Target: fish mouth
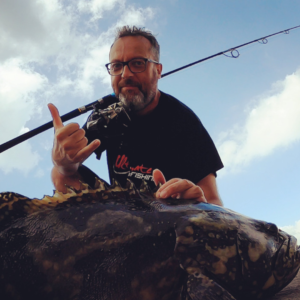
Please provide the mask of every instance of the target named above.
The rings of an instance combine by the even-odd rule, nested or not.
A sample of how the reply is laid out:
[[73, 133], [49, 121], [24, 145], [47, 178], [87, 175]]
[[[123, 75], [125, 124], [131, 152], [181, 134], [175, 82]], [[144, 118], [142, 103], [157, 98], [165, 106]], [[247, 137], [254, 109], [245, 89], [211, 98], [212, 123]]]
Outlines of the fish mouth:
[[297, 239], [293, 236], [291, 236], [281, 231], [280, 238], [282, 242], [274, 257], [272, 269], [273, 269], [273, 274], [276, 280], [280, 281], [284, 280], [285, 283], [283, 285], [285, 286], [292, 281], [298, 271], [300, 267], [300, 246], [297, 246]]

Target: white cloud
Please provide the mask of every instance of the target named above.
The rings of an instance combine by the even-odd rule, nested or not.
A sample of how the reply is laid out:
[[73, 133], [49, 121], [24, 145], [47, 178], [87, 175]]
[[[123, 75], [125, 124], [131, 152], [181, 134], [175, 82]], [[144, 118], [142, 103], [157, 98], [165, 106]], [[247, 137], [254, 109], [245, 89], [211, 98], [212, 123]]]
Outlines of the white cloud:
[[152, 19], [154, 15], [154, 11], [150, 8], [142, 9], [136, 9], [130, 5], [125, 11], [122, 15], [120, 20], [115, 24], [107, 31], [101, 34], [95, 41], [91, 41], [86, 47], [86, 55], [78, 65], [78, 76], [75, 84], [76, 88], [76, 92], [81, 92], [85, 95], [90, 94], [93, 89], [92, 87], [95, 81], [99, 79], [108, 86], [110, 85], [110, 79], [107, 75], [107, 71], [104, 66], [108, 61], [108, 55], [117, 27], [121, 27], [125, 24], [128, 25], [132, 25], [143, 26], [148, 19]]
[[[4, 101], [1, 102], [2, 108], [7, 109], [14, 108], [15, 106], [19, 106], [23, 109], [31, 103], [30, 94], [42, 88], [48, 81], [46, 77], [36, 72], [31, 68], [24, 64], [18, 59], [11, 59], [6, 61], [0, 65], [0, 89], [1, 97]], [[20, 101], [21, 95], [24, 101]], [[28, 119], [28, 115], [23, 117]], [[0, 112], [3, 113], [3, 109]]]
[[125, 25], [123, 24], [130, 25], [143, 26], [146, 22], [147, 20], [151, 20], [154, 16], [155, 15], [155, 11], [154, 9], [149, 7], [144, 9], [141, 8], [137, 9], [132, 6], [130, 6], [126, 8], [126, 9], [123, 13], [119, 21], [116, 26], [119, 27]]
[[[89, 0], [82, 0], [77, 3], [72, 3], [68, 6], [62, 6], [63, 1], [53, 0], [49, 1], [43, 0], [23, 0], [20, 6], [19, 0], [2, 0], [0, 4], [0, 62], [12, 58], [19, 58], [23, 64], [27, 63], [44, 69], [46, 73], [58, 72], [54, 83], [56, 94], [63, 93], [67, 89], [74, 88], [74, 92], [80, 92], [85, 95], [93, 92], [93, 84], [100, 80], [108, 85], [110, 81], [104, 66], [108, 59], [109, 49], [114, 37], [116, 28], [125, 24], [144, 26], [147, 21], [153, 18], [155, 12], [150, 8], [136, 8], [131, 5], [127, 5], [125, 0]], [[117, 22], [111, 23], [109, 28], [105, 31], [101, 30], [99, 22], [94, 24], [93, 28], [89, 28], [89, 23], [100, 17], [104, 11], [112, 14]], [[12, 22], [17, 18], [18, 22]]]
[[[32, 120], [33, 116], [49, 120], [49, 112], [43, 117], [45, 102], [51, 102], [57, 103], [65, 95], [84, 96], [88, 98], [93, 95], [96, 86], [100, 84], [110, 85], [110, 79], [104, 66], [108, 59], [109, 49], [114, 37], [116, 27], [131, 24], [143, 26], [153, 17], [154, 13], [151, 8], [137, 8], [127, 4], [125, 0], [81, 0], [77, 2], [54, 0], [0, 0], [0, 95], [1, 109], [0, 114], [1, 124], [9, 124], [5, 130], [1, 132], [0, 144], [28, 130], [27, 122]], [[28, 141], [1, 154], [0, 159], [0, 169], [7, 173], [15, 169], [27, 173], [36, 167], [41, 157]], [[113, 15], [109, 24], [105, 23], [105, 32], [101, 27], [100, 19], [105, 11], [106, 16]], [[43, 149], [43, 142], [39, 148]], [[40, 177], [43, 174], [37, 171]]]
[[25, 175], [37, 166], [41, 158], [37, 151], [34, 151], [28, 141], [23, 143], [16, 146], [1, 154], [0, 161], [0, 170], [6, 174], [12, 172], [14, 169], [17, 170]]
[[44, 1], [46, 0], [38, 0], [34, 1], [26, 0], [21, 1], [15, 0], [1, 0], [0, 5], [0, 60], [16, 57], [22, 58], [23, 61], [42, 61], [50, 55], [54, 55], [60, 50], [62, 45], [70, 41], [71, 34], [72, 16], [65, 11], [58, 0]]
[[218, 143], [218, 149], [227, 171], [236, 171], [247, 165], [250, 161], [258, 157], [267, 156], [280, 147], [285, 147], [290, 145], [295, 142], [300, 140], [300, 70], [286, 77], [285, 79], [274, 84], [273, 89], [265, 96], [261, 98], [255, 106], [248, 113], [245, 123], [241, 126], [236, 125], [233, 129], [222, 133], [222, 137]]
[[[42, 90], [47, 83], [47, 79], [43, 76], [34, 71], [27, 66], [23, 66], [19, 59], [11, 59], [0, 65], [0, 95], [1, 103], [0, 118], [2, 126], [0, 140], [0, 144], [9, 140], [14, 137], [24, 133], [28, 131], [25, 125], [32, 115], [36, 113], [37, 109], [35, 104], [37, 93]], [[11, 171], [15, 168], [20, 170], [26, 173], [36, 166], [39, 160], [39, 156], [36, 152], [32, 151], [30, 144], [26, 142], [21, 145], [7, 152], [2, 153], [0, 157], [0, 168], [6, 173]]]
[[44, 176], [45, 174], [44, 170], [40, 168], [38, 168], [34, 176], [37, 178], [40, 178]]
[[296, 237], [298, 242], [298, 246], [300, 243], [300, 220], [296, 222], [294, 223], [296, 224], [288, 226], [284, 226], [279, 229], [281, 229], [291, 235], [292, 235]]
[[103, 36], [101, 35], [96, 41], [92, 42], [87, 46], [87, 50], [86, 54], [79, 63], [77, 69], [77, 78], [75, 81], [76, 93], [81, 92], [82, 94], [90, 96], [93, 91], [93, 86], [95, 81], [100, 79], [105, 85], [110, 85], [110, 78], [104, 65], [108, 62], [108, 55], [110, 47], [109, 43], [103, 43]]
[[78, 7], [79, 11], [88, 13], [92, 14], [91, 22], [92, 21], [94, 21], [103, 17], [103, 12], [109, 10], [107, 11], [114, 9], [117, 4], [119, 6], [117, 7], [124, 6], [125, 2], [125, 0], [80, 0], [78, 3]]

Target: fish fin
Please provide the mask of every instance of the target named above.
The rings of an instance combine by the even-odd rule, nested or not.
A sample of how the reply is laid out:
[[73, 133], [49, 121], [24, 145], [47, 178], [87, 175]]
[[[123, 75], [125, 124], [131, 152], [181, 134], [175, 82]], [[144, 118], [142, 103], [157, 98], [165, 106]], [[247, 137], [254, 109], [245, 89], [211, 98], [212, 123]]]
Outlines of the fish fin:
[[187, 293], [189, 296], [191, 300], [212, 300], [210, 299], [219, 300], [236, 300], [236, 298], [231, 295], [228, 291], [214, 281], [208, 278], [208, 277], [201, 273], [198, 273], [194, 275], [189, 275], [187, 279]]

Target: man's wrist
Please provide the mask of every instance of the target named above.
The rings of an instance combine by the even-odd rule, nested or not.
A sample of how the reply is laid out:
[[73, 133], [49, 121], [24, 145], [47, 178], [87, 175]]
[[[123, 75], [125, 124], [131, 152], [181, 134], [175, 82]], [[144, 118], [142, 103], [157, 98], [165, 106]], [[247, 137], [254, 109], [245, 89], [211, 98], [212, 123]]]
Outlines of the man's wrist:
[[73, 164], [65, 166], [59, 166], [55, 164], [54, 163], [54, 168], [56, 168], [59, 173], [64, 176], [70, 177], [75, 175], [77, 173], [79, 165], [79, 163], [75, 164]]
[[68, 186], [72, 187], [78, 190], [81, 189], [81, 185], [82, 179], [79, 173], [77, 172], [76, 172], [71, 175], [65, 175], [59, 172], [58, 167], [54, 166], [51, 173], [51, 178], [54, 185], [55, 189], [63, 193], [67, 193], [68, 192], [67, 187]]

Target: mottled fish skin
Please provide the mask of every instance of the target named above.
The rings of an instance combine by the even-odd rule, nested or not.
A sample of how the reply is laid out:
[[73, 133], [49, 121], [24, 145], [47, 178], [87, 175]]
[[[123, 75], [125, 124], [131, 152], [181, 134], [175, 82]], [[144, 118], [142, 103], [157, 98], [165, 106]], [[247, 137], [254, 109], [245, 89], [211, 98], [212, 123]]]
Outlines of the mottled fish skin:
[[0, 298], [4, 300], [16, 299], [47, 300], [54, 299], [147, 300], [158, 299], [169, 300], [205, 300], [264, 299], [275, 294], [287, 285], [296, 275], [300, 266], [300, 251], [295, 238], [278, 229], [275, 224], [255, 220], [218, 206], [192, 201], [187, 202], [171, 199], [163, 200], [155, 198], [155, 194], [144, 183], [138, 191], [130, 181], [124, 190], [116, 181], [111, 187], [99, 179], [93, 190], [83, 183], [79, 191], [69, 187], [67, 195], [56, 191], [52, 197], [46, 196], [42, 199], [31, 199], [15, 193], [0, 193]]

